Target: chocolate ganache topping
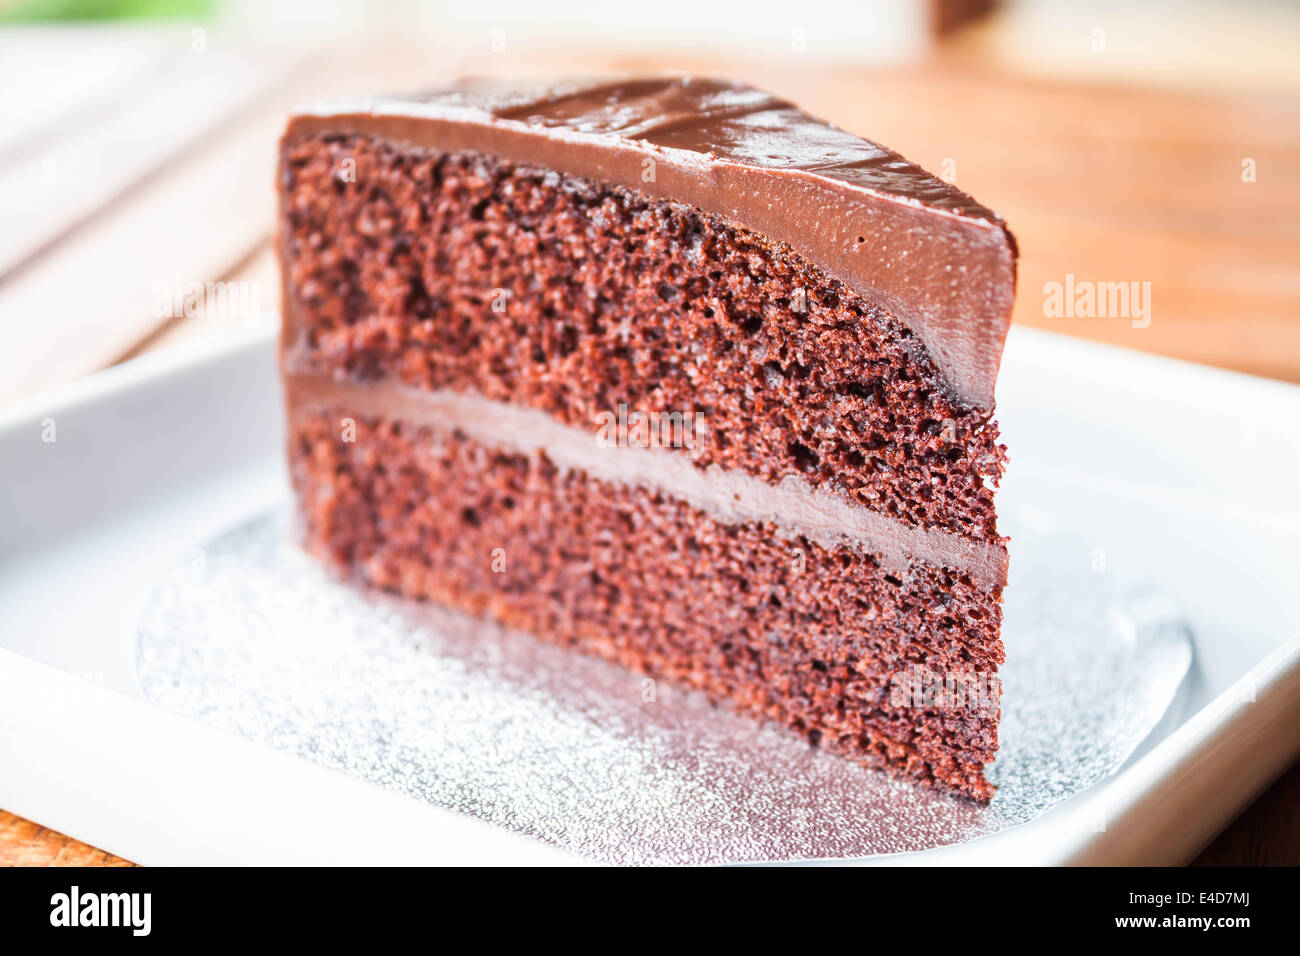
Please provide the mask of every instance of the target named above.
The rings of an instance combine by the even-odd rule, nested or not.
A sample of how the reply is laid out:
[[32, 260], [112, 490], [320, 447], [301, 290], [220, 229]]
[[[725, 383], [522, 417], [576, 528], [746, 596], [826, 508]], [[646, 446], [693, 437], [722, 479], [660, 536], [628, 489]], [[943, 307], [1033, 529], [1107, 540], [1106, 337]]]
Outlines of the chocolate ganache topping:
[[746, 85], [714, 79], [676, 76], [534, 81], [469, 79], [432, 93], [316, 107], [296, 114], [285, 133], [285, 142], [325, 133], [356, 133], [443, 151], [475, 151], [596, 181], [610, 182], [662, 199], [690, 204], [787, 244], [897, 317], [916, 334], [956, 398], [989, 412], [1013, 302], [1017, 253], [1014, 239], [1000, 217], [965, 194], [888, 149], [817, 120], [786, 101]]

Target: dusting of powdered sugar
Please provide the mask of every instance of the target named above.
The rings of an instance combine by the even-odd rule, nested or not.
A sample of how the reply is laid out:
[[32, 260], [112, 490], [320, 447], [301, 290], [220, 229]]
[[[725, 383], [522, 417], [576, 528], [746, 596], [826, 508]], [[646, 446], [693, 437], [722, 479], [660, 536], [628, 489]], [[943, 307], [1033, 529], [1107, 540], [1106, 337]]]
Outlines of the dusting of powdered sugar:
[[1024, 823], [1117, 770], [1151, 732], [1174, 701], [1193, 657], [1189, 630], [1176, 608], [1151, 590], [1117, 572], [1093, 573], [1080, 542], [1029, 528], [1012, 528], [1012, 581], [1006, 592], [1001, 751], [988, 776], [1000, 788], [989, 807], [974, 806], [811, 749], [801, 738], [711, 705], [699, 695], [444, 609], [372, 594], [334, 580], [294, 546], [286, 510], [262, 516], [211, 541], [160, 582], [139, 622], [138, 674], [147, 698], [167, 708], [391, 789], [537, 837], [596, 860], [629, 864], [773, 861], [860, 857], [952, 845]]

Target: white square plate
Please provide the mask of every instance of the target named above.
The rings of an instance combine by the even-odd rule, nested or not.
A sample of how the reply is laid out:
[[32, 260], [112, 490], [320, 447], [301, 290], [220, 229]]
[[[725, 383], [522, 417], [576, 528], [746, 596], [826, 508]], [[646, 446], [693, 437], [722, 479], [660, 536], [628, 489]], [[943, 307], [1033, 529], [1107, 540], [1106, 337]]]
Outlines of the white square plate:
[[[282, 417], [272, 328], [258, 323], [224, 338], [145, 357], [0, 411], [0, 806], [120, 855], [146, 864], [580, 862], [554, 847], [403, 796], [169, 713], [143, 699], [133, 666], [137, 614], [157, 578], [190, 548], [285, 498]], [[1024, 826], [966, 844], [877, 862], [938, 863], [1178, 863], [1189, 859], [1300, 752], [1300, 611], [1294, 601], [1300, 528], [1300, 388], [1016, 328], [1008, 344], [999, 390], [999, 415], [1012, 460], [1001, 499], [1055, 517], [1058, 527], [1089, 538], [1104, 552], [1138, 564], [1184, 607], [1195, 631], [1196, 662], [1182, 703], [1121, 771]]]

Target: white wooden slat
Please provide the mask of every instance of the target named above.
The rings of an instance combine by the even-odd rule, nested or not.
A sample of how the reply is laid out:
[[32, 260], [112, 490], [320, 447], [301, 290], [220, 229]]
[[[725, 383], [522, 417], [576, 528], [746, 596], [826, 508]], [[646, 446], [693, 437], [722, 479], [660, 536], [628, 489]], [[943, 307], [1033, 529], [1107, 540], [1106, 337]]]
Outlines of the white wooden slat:
[[167, 61], [184, 38], [176, 28], [58, 26], [10, 26], [0, 30], [0, 160], [8, 161], [11, 149], [41, 145], [81, 118], [109, 108], [149, 82], [158, 69]]
[[275, 142], [284, 117], [282, 109], [261, 110], [166, 169], [134, 193], [131, 202], [113, 205], [92, 227], [75, 232], [0, 287], [0, 401], [87, 374], [114, 361], [165, 321], [154, 309], [159, 284], [208, 280], [223, 275], [267, 238], [274, 216], [273, 176]]
[[[320, 41], [307, 37], [291, 48], [310, 57], [293, 75], [230, 122], [219, 124], [75, 229], [67, 231], [0, 284], [0, 403], [89, 373], [117, 361], [164, 328], [178, 324], [155, 310], [158, 286], [232, 279], [231, 272], [267, 242], [274, 225], [275, 151], [288, 109], [324, 98], [417, 87], [466, 69], [466, 54], [451, 44], [394, 41], [336, 48], [322, 55]], [[258, 284], [258, 312], [277, 308], [278, 284], [268, 290], [264, 277]], [[285, 57], [284, 51], [262, 55]]]
[[280, 272], [274, 246], [269, 239], [221, 279], [228, 283], [244, 283], [258, 290], [256, 315], [208, 314], [175, 318], [157, 329], [122, 358], [126, 360], [146, 353], [160, 350], [193, 339], [234, 328], [245, 322], [277, 316], [279, 309]]
[[59, 238], [124, 193], [196, 141], [221, 135], [224, 125], [235, 122], [240, 108], [281, 81], [287, 68], [282, 59], [217, 50], [198, 53], [185, 49], [172, 51], [167, 65], [155, 72], [152, 83], [138, 95], [94, 119], [76, 124], [55, 141], [32, 149], [11, 151], [11, 162], [0, 166], [0, 204], [15, 227], [0, 231], [0, 282]]

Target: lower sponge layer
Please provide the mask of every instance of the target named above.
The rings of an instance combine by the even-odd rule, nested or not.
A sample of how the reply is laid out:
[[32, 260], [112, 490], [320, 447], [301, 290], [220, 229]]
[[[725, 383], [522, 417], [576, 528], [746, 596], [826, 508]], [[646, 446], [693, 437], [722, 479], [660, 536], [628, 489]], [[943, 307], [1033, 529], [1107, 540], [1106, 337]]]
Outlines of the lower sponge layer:
[[999, 595], [958, 572], [917, 563], [900, 576], [849, 545], [825, 548], [762, 523], [727, 525], [675, 498], [558, 469], [541, 454], [526, 456], [492, 449], [455, 431], [364, 419], [339, 409], [296, 413], [291, 424], [291, 469], [311, 550], [373, 586], [457, 607], [631, 668], [653, 678], [677, 681], [802, 733], [822, 747], [982, 801], [993, 793], [982, 772], [997, 748], [997, 701], [899, 696], [921, 668], [927, 675], [992, 678], [1002, 660]]

